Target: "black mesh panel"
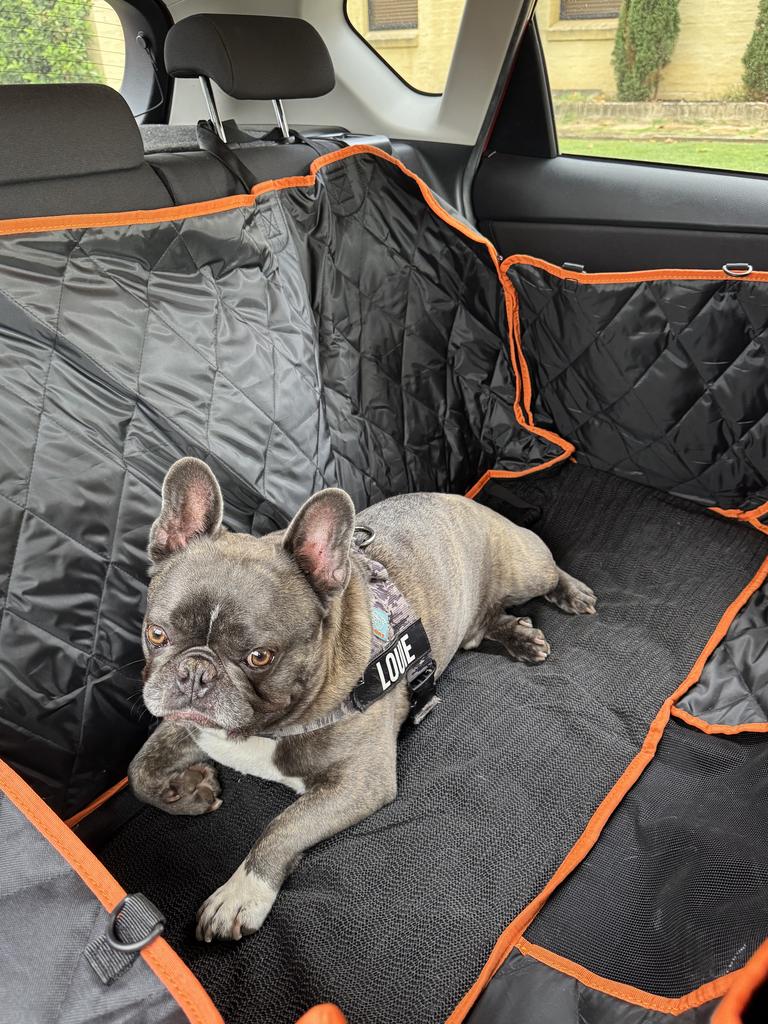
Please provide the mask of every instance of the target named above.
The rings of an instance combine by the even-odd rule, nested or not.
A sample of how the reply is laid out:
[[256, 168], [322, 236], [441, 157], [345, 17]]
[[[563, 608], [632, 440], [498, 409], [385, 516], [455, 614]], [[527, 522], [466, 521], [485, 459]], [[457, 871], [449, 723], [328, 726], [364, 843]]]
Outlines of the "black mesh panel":
[[609, 821], [599, 841], [576, 872], [560, 887], [528, 930], [526, 938], [580, 964], [596, 974], [667, 997], [679, 997], [706, 982], [743, 966], [768, 933], [768, 740], [758, 735], [729, 737], [707, 735], [671, 721], [654, 760]]

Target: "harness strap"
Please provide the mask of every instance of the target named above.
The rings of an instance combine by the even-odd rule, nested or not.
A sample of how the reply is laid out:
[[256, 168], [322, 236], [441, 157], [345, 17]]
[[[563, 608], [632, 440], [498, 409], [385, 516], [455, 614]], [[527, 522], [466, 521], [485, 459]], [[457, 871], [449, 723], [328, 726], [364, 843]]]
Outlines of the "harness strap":
[[372, 593], [372, 645], [371, 660], [351, 692], [336, 709], [307, 723], [282, 726], [262, 735], [275, 739], [306, 734], [328, 726], [354, 715], [363, 713], [401, 683], [408, 685], [410, 698], [409, 722], [417, 726], [440, 701], [437, 695], [435, 678], [436, 664], [432, 656], [428, 637], [420, 619], [414, 616], [404, 595], [390, 580], [383, 565], [365, 556], [361, 550], [373, 540], [372, 531], [367, 531], [370, 536], [358, 542], [357, 556], [366, 564]]

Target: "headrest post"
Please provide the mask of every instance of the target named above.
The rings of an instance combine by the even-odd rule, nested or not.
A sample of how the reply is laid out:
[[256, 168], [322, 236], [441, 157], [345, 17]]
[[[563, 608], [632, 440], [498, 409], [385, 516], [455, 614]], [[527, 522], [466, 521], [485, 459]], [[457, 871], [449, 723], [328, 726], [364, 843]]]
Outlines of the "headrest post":
[[278, 126], [282, 134], [284, 141], [290, 142], [290, 131], [284, 109], [282, 99], [272, 99], [273, 106]]
[[209, 78], [200, 75], [199, 79], [211, 122], [214, 128], [216, 133], [222, 142], [226, 143], [227, 139], [223, 125], [218, 112], [215, 100]]

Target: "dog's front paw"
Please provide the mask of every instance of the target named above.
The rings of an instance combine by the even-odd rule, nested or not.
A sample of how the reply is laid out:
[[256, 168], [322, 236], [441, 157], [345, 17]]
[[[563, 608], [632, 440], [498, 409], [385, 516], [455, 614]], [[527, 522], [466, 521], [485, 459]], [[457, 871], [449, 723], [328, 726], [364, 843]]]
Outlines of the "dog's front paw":
[[159, 797], [165, 810], [177, 814], [198, 815], [216, 811], [223, 803], [219, 797], [221, 789], [215, 768], [207, 763], [199, 762], [170, 775]]
[[241, 865], [227, 882], [213, 893], [202, 905], [197, 913], [196, 936], [199, 941], [211, 942], [213, 938], [237, 940], [258, 930], [268, 916], [278, 892], [263, 879], [249, 872]]

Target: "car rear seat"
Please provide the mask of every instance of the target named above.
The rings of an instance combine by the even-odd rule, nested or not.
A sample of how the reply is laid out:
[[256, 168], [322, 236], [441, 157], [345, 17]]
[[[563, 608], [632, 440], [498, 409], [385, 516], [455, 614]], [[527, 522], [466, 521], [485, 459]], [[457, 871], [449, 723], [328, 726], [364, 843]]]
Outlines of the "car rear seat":
[[[318, 32], [306, 20], [265, 16], [200, 14], [185, 18], [172, 27], [166, 39], [165, 61], [168, 74], [175, 78], [200, 78], [208, 102], [209, 134], [218, 120], [229, 149], [257, 181], [305, 174], [316, 156], [362, 141], [391, 151], [391, 144], [385, 137], [351, 135], [342, 129], [315, 129], [283, 140], [276, 129], [258, 138], [244, 132], [233, 120], [221, 125], [210, 88], [211, 80], [227, 95], [239, 100], [260, 100], [307, 99], [327, 94], [336, 84], [331, 56]], [[153, 127], [146, 133], [152, 149], [147, 158], [178, 203], [189, 203], [246, 191], [246, 187], [219, 160], [198, 149], [196, 129], [183, 126]], [[164, 132], [168, 141], [167, 152], [157, 152]]]
[[[150, 209], [200, 202], [246, 192], [247, 188], [219, 159], [198, 148], [196, 130], [190, 126], [150, 126], [151, 153], [146, 154], [144, 140], [127, 103], [118, 92], [106, 86], [92, 84], [0, 85], [6, 140], [0, 156], [0, 219]], [[180, 21], [168, 35], [169, 70], [177, 77], [210, 77], [237, 98], [264, 99], [279, 93], [290, 98], [317, 96], [333, 87], [334, 75], [330, 56], [321, 38], [308, 23], [293, 19], [246, 16], [199, 15]], [[319, 129], [305, 142], [293, 139], [286, 143], [245, 135], [232, 120], [225, 123], [229, 139], [231, 148], [257, 181], [304, 174], [318, 154], [363, 141], [391, 151], [390, 141], [381, 136], [352, 136], [339, 129]], [[273, 56], [270, 61], [257, 60], [256, 42]], [[298, 33], [309, 41], [301, 48], [294, 45]], [[222, 74], [223, 62], [234, 69], [229, 79]], [[159, 151], [164, 132], [168, 151]]]
[[160, 208], [173, 205], [172, 196], [145, 160], [142, 138], [127, 103], [118, 92], [105, 86], [92, 84], [59, 84], [51, 85], [0, 85], [5, 143], [0, 150], [0, 219], [91, 212], [95, 213]]

